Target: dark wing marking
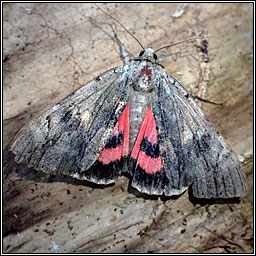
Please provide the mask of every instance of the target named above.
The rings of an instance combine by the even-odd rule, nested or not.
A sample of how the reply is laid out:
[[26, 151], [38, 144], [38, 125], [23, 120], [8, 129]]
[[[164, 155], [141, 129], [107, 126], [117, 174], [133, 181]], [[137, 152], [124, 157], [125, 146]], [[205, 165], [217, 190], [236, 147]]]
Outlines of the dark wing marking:
[[118, 176], [122, 175], [121, 173], [128, 158], [129, 152], [129, 104], [127, 104], [118, 121], [112, 131], [112, 133], [107, 142], [103, 150], [97, 160], [89, 170], [80, 174], [78, 173], [75, 174], [76, 178], [89, 180], [99, 184], [99, 183], [104, 184], [112, 183]]
[[113, 129], [121, 114], [128, 102], [129, 95], [129, 90], [127, 90], [127, 80], [124, 73], [114, 70], [108, 72], [98, 79], [84, 86], [66, 98], [39, 117], [33, 120], [22, 129], [15, 137], [9, 149], [16, 155], [15, 159], [18, 163], [23, 162], [34, 169], [51, 173], [61, 173], [77, 177], [82, 174], [86, 173], [93, 165], [99, 156], [108, 141]]
[[122, 113], [112, 132], [111, 136], [108, 140], [107, 144], [106, 144], [104, 149], [98, 159], [101, 162], [105, 165], [106, 165], [117, 160], [121, 160], [121, 157], [128, 157], [129, 151], [129, 105], [128, 103], [125, 109]]
[[134, 147], [131, 153], [131, 165], [133, 176], [131, 185], [140, 191], [150, 194], [162, 193], [161, 187], [162, 181], [162, 175], [161, 175], [163, 167], [161, 159], [159, 155], [159, 146], [157, 133], [155, 121], [153, 115], [152, 109], [153, 108], [149, 107], [140, 128]]
[[168, 179], [168, 186], [172, 188], [169, 194], [181, 193], [192, 184], [192, 191], [194, 196], [203, 198], [222, 197], [237, 197], [241, 196], [246, 188], [246, 178], [238, 160], [235, 155], [218, 132], [207, 119], [201, 110], [191, 98], [187, 98], [186, 93], [180, 84], [171, 77], [165, 75], [159, 80], [159, 84], [156, 87], [157, 91], [157, 95], [153, 97], [152, 106], [158, 132], [159, 145], [160, 155], [162, 159], [165, 173]]

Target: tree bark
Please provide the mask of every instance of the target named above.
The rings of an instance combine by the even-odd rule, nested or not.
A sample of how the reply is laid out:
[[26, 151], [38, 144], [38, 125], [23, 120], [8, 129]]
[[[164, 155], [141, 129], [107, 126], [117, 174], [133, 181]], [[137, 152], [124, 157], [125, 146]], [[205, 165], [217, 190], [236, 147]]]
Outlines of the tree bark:
[[[252, 119], [253, 105], [253, 3], [189, 3], [185, 4], [161, 3], [104, 4], [100, 6], [118, 20], [138, 38], [145, 47], [150, 46], [156, 49], [168, 44], [193, 37], [199, 38], [196, 44], [190, 42], [166, 49], [165, 59], [162, 63], [167, 72], [182, 82], [190, 92], [210, 100], [223, 103], [219, 105], [199, 102], [210, 120], [227, 141], [242, 162], [248, 181], [248, 189], [242, 198], [226, 200], [201, 200], [191, 197], [188, 191], [181, 196], [169, 199], [163, 199], [141, 195], [129, 186], [127, 178], [120, 178], [114, 186], [98, 186], [59, 175], [55, 176], [46, 175], [16, 164], [12, 153], [8, 152], [8, 144], [18, 130], [31, 119], [39, 115], [73, 91], [105, 71], [107, 67], [111, 68], [122, 64], [119, 58], [119, 49], [113, 38], [112, 26], [118, 37], [128, 48], [135, 57], [141, 50], [137, 42], [117, 24], [91, 4], [17, 3], [3, 3], [4, 37], [3, 137], [4, 141], [3, 160], [3, 252], [8, 253], [101, 253], [148, 253], [253, 253], [253, 190], [252, 177], [253, 123]], [[204, 45], [201, 40], [208, 40], [209, 46]], [[176, 13], [177, 18], [172, 17], [176, 10], [184, 10]]]

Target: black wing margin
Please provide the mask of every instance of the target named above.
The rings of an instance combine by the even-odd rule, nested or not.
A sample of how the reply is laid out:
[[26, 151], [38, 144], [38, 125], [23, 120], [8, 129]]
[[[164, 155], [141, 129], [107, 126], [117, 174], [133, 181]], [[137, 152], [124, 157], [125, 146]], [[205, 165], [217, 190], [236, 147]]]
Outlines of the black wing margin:
[[171, 77], [163, 76], [156, 87], [157, 93], [153, 99], [152, 103], [152, 107], [158, 134], [160, 154], [163, 162], [163, 170], [168, 181], [166, 186], [170, 188], [169, 194], [180, 194], [190, 186], [192, 186], [192, 192], [195, 197], [202, 198], [220, 198], [241, 197], [246, 188], [246, 177], [238, 160], [223, 138], [207, 119], [201, 110], [191, 98], [189, 98], [181, 85]]

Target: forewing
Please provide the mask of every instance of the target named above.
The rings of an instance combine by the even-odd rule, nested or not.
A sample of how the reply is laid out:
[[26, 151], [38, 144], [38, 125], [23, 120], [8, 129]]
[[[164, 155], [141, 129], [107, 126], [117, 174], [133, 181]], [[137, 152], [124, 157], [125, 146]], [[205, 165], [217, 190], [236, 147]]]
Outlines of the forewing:
[[128, 102], [129, 92], [127, 89], [127, 80], [124, 76], [124, 73], [114, 70], [109, 72], [81, 88], [66, 98], [39, 117], [33, 120], [20, 131], [15, 137], [9, 149], [16, 155], [15, 159], [18, 163], [23, 162], [34, 169], [51, 173], [61, 173], [77, 177], [81, 174], [86, 173], [98, 158], [111, 135], [113, 129]]
[[194, 196], [203, 198], [222, 197], [237, 197], [241, 196], [246, 188], [246, 179], [242, 169], [235, 155], [218, 132], [207, 119], [201, 110], [196, 104], [188, 95], [180, 84], [171, 77], [162, 75], [157, 84], [157, 95], [155, 95], [152, 102], [152, 106], [158, 132], [159, 146], [160, 154], [163, 162], [164, 170], [173, 191], [182, 192], [192, 184], [192, 192]]

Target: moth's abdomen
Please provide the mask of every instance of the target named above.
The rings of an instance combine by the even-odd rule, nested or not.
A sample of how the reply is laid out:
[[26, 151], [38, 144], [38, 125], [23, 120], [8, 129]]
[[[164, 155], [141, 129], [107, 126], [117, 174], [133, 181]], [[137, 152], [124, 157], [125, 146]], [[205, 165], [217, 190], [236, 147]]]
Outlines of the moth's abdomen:
[[154, 74], [153, 69], [149, 62], [144, 61], [139, 64], [136, 80], [131, 89], [130, 98], [130, 119], [129, 117], [130, 123], [130, 152], [132, 151], [142, 123], [147, 112], [151, 104], [152, 94], [154, 90], [153, 79], [154, 81]]
[[129, 142], [130, 146], [130, 153], [133, 148], [135, 144], [135, 142], [139, 132], [139, 130], [146, 114], [151, 103], [151, 93], [144, 93], [137, 91], [133, 91], [133, 93], [131, 93], [130, 106], [130, 114], [129, 118], [130, 126], [130, 138]]

